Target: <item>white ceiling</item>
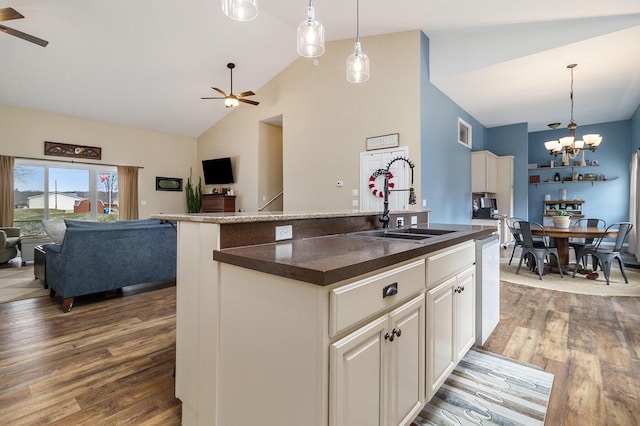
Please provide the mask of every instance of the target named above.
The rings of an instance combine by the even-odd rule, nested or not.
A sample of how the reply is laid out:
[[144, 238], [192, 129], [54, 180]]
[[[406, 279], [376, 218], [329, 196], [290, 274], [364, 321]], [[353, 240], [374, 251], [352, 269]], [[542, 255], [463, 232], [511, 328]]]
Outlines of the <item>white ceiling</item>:
[[[219, 0], [55, 0], [0, 0], [0, 8], [13, 7], [26, 17], [2, 24], [50, 41], [46, 49], [0, 32], [0, 104], [14, 106], [187, 136], [197, 137], [227, 113], [222, 102], [202, 101], [201, 96], [216, 96], [210, 85], [228, 90], [229, 75], [225, 64], [235, 61], [234, 90], [257, 90], [296, 59], [295, 38], [297, 24], [306, 17], [307, 0], [259, 0], [259, 16], [253, 21], [240, 23], [223, 16]], [[431, 81], [486, 127], [528, 122], [530, 131], [544, 130], [549, 122], [561, 121], [564, 127], [569, 120], [569, 63], [579, 63], [574, 71], [575, 119], [578, 125], [628, 119], [640, 102], [640, 0], [541, 0], [524, 2], [511, 0], [361, 0], [360, 5], [360, 36], [421, 29], [431, 38]], [[356, 0], [315, 0], [316, 17], [324, 24], [327, 41], [354, 38]], [[373, 73], [376, 58], [370, 58]]]

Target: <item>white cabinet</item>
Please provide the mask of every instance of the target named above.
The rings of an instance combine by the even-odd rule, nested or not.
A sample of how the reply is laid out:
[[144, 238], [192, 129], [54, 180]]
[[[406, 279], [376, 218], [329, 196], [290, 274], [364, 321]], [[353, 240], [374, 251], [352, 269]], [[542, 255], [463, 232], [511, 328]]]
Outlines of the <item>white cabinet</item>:
[[476, 193], [496, 193], [498, 186], [498, 179], [497, 175], [498, 169], [497, 156], [489, 151], [476, 151], [471, 153], [472, 159], [471, 165], [472, 173], [471, 192]]
[[475, 340], [475, 250], [474, 242], [461, 244], [452, 248], [443, 250], [427, 258], [427, 284], [428, 288], [426, 305], [427, 315], [427, 401], [433, 396], [452, 370], [473, 344]]
[[418, 413], [424, 403], [425, 327], [425, 308], [424, 295], [422, 294], [392, 311], [374, 320], [331, 345], [330, 352], [330, 425], [335, 426], [370, 425], [408, 425]]

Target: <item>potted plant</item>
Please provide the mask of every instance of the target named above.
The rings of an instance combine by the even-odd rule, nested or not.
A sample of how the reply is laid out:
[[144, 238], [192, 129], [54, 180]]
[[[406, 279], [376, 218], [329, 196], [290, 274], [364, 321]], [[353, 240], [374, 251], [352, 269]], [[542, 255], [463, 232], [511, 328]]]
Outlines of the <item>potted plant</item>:
[[570, 219], [572, 215], [572, 213], [565, 210], [558, 210], [557, 209], [555, 217], [554, 215], [552, 219], [553, 221], [554, 227], [559, 228], [569, 228], [570, 226]]
[[194, 188], [191, 178], [192, 178], [192, 171], [190, 168], [190, 175], [185, 186], [185, 189], [188, 213], [200, 213], [202, 191], [201, 178], [199, 178], [198, 185]]

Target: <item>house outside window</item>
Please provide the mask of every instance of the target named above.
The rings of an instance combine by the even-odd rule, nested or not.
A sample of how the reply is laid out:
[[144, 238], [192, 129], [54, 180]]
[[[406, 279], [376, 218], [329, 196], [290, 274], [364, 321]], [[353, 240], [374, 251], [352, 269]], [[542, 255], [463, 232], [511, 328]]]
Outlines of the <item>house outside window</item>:
[[14, 226], [21, 227], [21, 235], [43, 234], [41, 220], [55, 218], [107, 222], [118, 221], [118, 183], [116, 167], [75, 163], [68, 163], [37, 160], [16, 159], [14, 170]]

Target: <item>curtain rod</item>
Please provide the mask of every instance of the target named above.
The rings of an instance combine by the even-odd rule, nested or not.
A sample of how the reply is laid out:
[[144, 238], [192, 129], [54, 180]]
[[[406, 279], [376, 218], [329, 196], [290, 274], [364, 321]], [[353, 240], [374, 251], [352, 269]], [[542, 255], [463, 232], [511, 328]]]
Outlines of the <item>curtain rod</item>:
[[[122, 167], [126, 167], [128, 166], [113, 164], [99, 163], [69, 160], [51, 159], [38, 158], [30, 157], [21, 157], [17, 156], [13, 158], [24, 160], [30, 160], [47, 161], [77, 164], [97, 165], [99, 166]], [[144, 166], [132, 166], [143, 170]]]

